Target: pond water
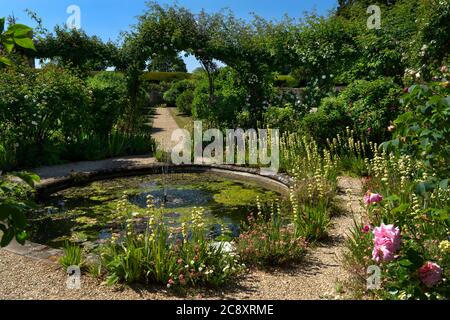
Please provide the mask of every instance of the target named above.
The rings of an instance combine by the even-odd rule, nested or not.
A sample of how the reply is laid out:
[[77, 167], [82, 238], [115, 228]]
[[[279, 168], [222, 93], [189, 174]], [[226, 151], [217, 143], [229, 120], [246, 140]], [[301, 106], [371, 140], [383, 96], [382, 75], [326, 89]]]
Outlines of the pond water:
[[234, 180], [207, 173], [202, 174], [175, 174], [155, 175], [121, 178], [95, 182], [83, 187], [75, 187], [57, 193], [48, 198], [29, 218], [31, 240], [38, 243], [45, 244], [55, 247], [60, 247], [67, 241], [79, 243], [85, 246], [94, 247], [111, 237], [112, 232], [120, 232], [122, 218], [125, 213], [119, 213], [116, 209], [118, 202], [126, 192], [128, 212], [143, 212], [146, 205], [147, 194], [152, 194], [157, 208], [164, 202], [164, 216], [168, 223], [176, 226], [189, 219], [193, 207], [201, 207], [205, 209], [205, 219], [212, 232], [219, 234], [223, 226], [227, 227], [233, 236], [239, 236], [241, 224], [250, 212], [256, 212], [256, 198], [259, 197], [261, 202], [270, 205], [282, 197], [276, 192], [267, 190], [253, 183]]

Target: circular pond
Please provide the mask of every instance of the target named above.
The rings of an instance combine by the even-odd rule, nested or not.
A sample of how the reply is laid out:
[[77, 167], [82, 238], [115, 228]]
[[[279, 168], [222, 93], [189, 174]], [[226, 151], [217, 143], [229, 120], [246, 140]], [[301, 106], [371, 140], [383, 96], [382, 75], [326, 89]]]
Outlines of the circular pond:
[[[223, 177], [210, 173], [190, 173], [188, 174], [164, 174], [120, 178], [94, 182], [82, 187], [74, 187], [55, 193], [42, 203], [39, 209], [35, 210], [30, 218], [30, 233], [32, 241], [56, 247], [62, 246], [65, 241], [77, 242], [86, 246], [94, 247], [111, 237], [112, 233], [121, 232], [121, 222], [124, 214], [135, 212], [143, 212], [146, 206], [146, 199], [149, 194], [153, 196], [156, 207], [164, 207], [164, 216], [169, 224], [178, 225], [185, 221], [189, 220], [192, 209], [196, 207], [201, 207], [205, 209], [205, 219], [212, 232], [218, 235], [224, 225], [231, 232], [232, 236], [238, 236], [241, 224], [249, 213], [256, 211], [256, 198], [259, 197], [260, 201], [268, 204], [276, 202], [281, 196], [276, 192], [265, 189], [252, 182], [245, 182]], [[127, 212], [119, 212], [115, 209], [125, 193], [127, 201]]]

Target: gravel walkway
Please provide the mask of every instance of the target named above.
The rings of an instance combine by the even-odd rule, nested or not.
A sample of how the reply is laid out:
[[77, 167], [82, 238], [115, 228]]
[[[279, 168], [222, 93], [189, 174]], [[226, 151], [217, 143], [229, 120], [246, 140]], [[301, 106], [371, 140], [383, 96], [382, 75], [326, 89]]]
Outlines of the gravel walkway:
[[160, 149], [167, 152], [172, 151], [170, 150], [177, 144], [171, 141], [172, 133], [179, 128], [176, 122], [170, 113], [169, 109], [164, 107], [160, 107], [155, 109], [155, 116], [154, 114], [152, 129], [153, 127], [153, 136], [157, 143]]

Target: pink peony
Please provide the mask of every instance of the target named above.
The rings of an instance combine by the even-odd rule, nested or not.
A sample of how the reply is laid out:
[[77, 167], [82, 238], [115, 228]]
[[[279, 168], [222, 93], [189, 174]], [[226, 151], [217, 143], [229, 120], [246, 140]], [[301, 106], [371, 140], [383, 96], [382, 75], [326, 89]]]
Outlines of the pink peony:
[[364, 197], [364, 201], [366, 205], [369, 205], [379, 203], [383, 200], [383, 197], [379, 194], [368, 191], [365, 195]]
[[372, 257], [377, 263], [382, 262], [387, 262], [392, 261], [395, 257], [395, 253], [400, 249], [401, 241], [400, 231], [399, 228], [392, 225], [385, 225], [383, 224], [379, 227], [375, 228], [373, 232], [374, 236], [374, 247]]
[[443, 271], [441, 267], [440, 266], [436, 264], [431, 262], [427, 262], [426, 264], [419, 269], [419, 277], [422, 282], [429, 288], [433, 287], [439, 283], [442, 279], [442, 275]]

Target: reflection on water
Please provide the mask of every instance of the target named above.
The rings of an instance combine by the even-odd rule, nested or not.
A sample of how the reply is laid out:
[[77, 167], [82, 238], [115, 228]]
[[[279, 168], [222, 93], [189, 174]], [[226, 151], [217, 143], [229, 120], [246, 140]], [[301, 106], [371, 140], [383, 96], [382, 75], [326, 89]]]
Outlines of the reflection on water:
[[[249, 212], [255, 212], [256, 208], [255, 200], [258, 196], [262, 202], [275, 202], [279, 195], [252, 184], [235, 181], [208, 174], [166, 174], [116, 179], [95, 182], [83, 187], [71, 188], [53, 195], [37, 210], [30, 216], [30, 233], [33, 241], [59, 247], [67, 240], [80, 243], [87, 246], [94, 246], [109, 238], [112, 232], [120, 232], [122, 228], [120, 221], [126, 212], [117, 212], [116, 208], [118, 202], [126, 192], [129, 212], [143, 212], [146, 205], [147, 195], [151, 194], [155, 200], [155, 207], [160, 207], [164, 202], [164, 216], [167, 223], [176, 227], [189, 219], [193, 207], [203, 207], [205, 211], [205, 219], [210, 228], [213, 235], [220, 235], [223, 225], [230, 230], [233, 236], [238, 236], [241, 224]], [[146, 219], [141, 219], [136, 228], [137, 232], [142, 231], [146, 223]]]

